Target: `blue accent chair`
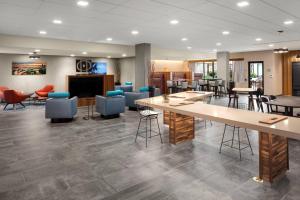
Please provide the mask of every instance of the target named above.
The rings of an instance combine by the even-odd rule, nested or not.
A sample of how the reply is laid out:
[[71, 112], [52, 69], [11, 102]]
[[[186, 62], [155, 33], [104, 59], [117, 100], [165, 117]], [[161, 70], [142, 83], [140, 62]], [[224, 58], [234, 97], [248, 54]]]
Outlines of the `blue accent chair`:
[[133, 90], [133, 86], [131, 85], [118, 85], [120, 86], [115, 86], [115, 90], [122, 90], [124, 92], [132, 92]]
[[59, 98], [57, 99], [51, 98], [46, 100], [45, 109], [45, 115], [46, 119], [51, 119], [51, 122], [62, 122], [71, 121], [77, 113], [77, 106], [78, 98], [76, 97], [74, 97], [70, 99], [63, 98]]
[[53, 93], [48, 93], [48, 98], [69, 98], [70, 94], [69, 92], [51, 92]]
[[128, 106], [129, 110], [137, 110], [137, 105], [136, 107], [135, 101], [139, 99], [147, 98], [149, 97], [149, 93], [147, 92], [126, 92], [124, 93], [126, 101], [126, 106]]
[[111, 97], [120, 95], [124, 95], [124, 91], [122, 90], [115, 90], [113, 91], [107, 91], [106, 94], [107, 97]]
[[110, 118], [119, 117], [119, 114], [125, 112], [125, 97], [120, 95], [111, 97], [106, 97], [97, 95], [96, 98], [96, 112], [100, 113], [103, 118]]

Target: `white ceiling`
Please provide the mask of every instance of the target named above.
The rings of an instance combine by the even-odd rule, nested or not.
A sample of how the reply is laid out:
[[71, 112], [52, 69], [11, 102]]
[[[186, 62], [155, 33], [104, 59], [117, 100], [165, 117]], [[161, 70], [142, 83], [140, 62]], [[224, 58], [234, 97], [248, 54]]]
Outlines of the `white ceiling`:
[[[214, 49], [221, 51], [246, 51], [270, 49], [268, 43], [274, 43], [275, 47], [287, 47], [294, 49], [300, 49], [300, 0], [249, 0], [250, 6], [241, 9], [235, 5], [240, 0], [89, 0], [90, 5], [86, 8], [79, 8], [76, 4], [77, 0], [0, 0], [0, 33], [5, 34], [62, 39], [93, 42], [106, 43], [106, 37], [113, 37], [112, 43], [133, 45], [144, 42], [150, 43], [155, 47], [180, 50], [186, 50], [186, 46], [192, 46], [192, 52], [210, 52]], [[52, 19], [62, 19], [63, 24], [59, 25], [52, 24]], [[287, 19], [294, 20], [294, 24], [287, 26], [282, 23]], [[168, 24], [171, 19], [178, 19], [180, 24], [174, 25]], [[45, 30], [49, 33], [45, 36], [39, 35], [39, 30]], [[137, 30], [141, 33], [136, 36], [131, 35], [131, 30]], [[231, 34], [224, 37], [221, 32], [227, 29]], [[278, 36], [277, 30], [285, 30], [284, 34]], [[222, 42], [222, 47], [216, 47], [216, 42]], [[189, 41], [181, 42], [182, 37], [187, 37]], [[254, 40], [258, 37], [262, 38], [261, 43]]]

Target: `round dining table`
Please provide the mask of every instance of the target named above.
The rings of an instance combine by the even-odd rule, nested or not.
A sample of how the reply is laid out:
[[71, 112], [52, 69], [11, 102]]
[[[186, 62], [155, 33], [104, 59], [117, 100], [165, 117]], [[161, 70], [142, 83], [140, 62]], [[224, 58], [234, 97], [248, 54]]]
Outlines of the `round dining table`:
[[278, 96], [277, 98], [265, 103], [271, 106], [276, 106], [283, 107], [285, 108], [285, 112], [284, 114], [288, 116], [293, 116], [294, 114], [294, 108], [300, 108], [300, 97], [292, 96]]

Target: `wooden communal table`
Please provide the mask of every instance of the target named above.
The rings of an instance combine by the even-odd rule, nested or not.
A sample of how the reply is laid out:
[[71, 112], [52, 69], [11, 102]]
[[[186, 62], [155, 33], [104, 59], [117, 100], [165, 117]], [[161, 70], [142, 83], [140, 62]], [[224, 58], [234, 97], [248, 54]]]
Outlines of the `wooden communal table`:
[[[192, 104], [177, 106], [180, 102], [179, 98], [167, 98], [162, 96], [150, 98], [137, 100], [136, 103], [140, 105], [156, 108], [164, 111], [164, 121], [170, 125], [170, 143], [176, 144], [179, 141], [186, 141], [194, 138], [194, 117], [196, 117], [223, 123], [240, 127], [259, 131], [259, 178], [265, 181], [272, 183], [275, 179], [279, 179], [289, 169], [288, 148], [288, 138], [300, 140], [300, 118], [288, 117], [284, 120], [271, 125], [260, 123], [260, 121], [272, 118], [276, 118], [281, 117], [278, 115], [255, 112], [251, 111], [206, 104], [202, 102], [193, 101]], [[189, 102], [188, 97], [180, 101]], [[183, 96], [189, 94], [180, 94]], [[203, 98], [208, 95], [201, 97]]]
[[283, 107], [285, 108], [285, 112], [284, 114], [288, 116], [293, 116], [294, 107], [295, 108], [300, 108], [300, 97], [292, 96], [280, 96], [275, 99], [268, 102], [266, 102], [266, 104], [271, 105]]

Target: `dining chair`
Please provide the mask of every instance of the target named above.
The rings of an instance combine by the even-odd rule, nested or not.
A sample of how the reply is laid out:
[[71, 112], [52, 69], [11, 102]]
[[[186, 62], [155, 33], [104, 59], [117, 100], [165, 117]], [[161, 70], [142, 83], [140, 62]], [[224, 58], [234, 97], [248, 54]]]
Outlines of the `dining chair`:
[[199, 81], [198, 79], [199, 89], [202, 91], [206, 91], [208, 86], [206, 81], [201, 79]]

